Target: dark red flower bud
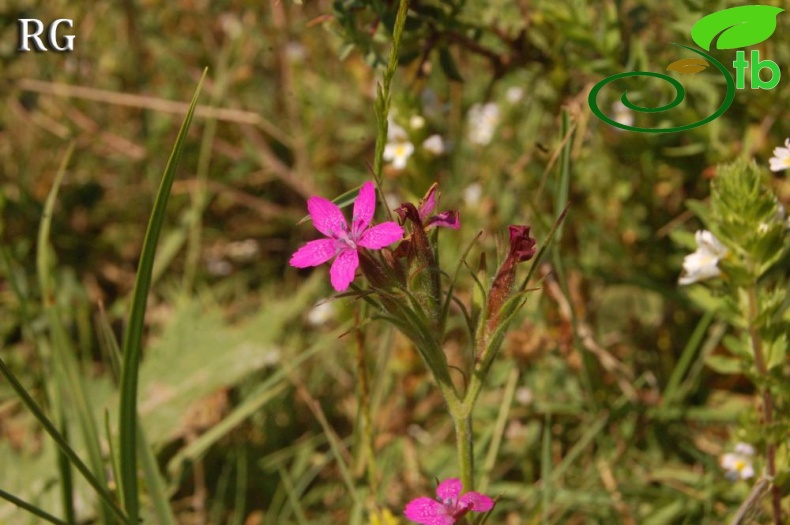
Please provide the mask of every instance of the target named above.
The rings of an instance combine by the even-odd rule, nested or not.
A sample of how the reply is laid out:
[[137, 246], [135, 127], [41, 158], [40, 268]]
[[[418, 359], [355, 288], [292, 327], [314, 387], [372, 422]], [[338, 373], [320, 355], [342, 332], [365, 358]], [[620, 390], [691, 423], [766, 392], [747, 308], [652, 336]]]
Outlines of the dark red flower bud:
[[536, 252], [536, 240], [530, 237], [530, 226], [521, 226], [509, 225], [510, 237], [510, 256], [516, 257], [519, 262], [524, 262], [532, 258]]
[[520, 226], [510, 225], [509, 229], [510, 235], [510, 247], [508, 255], [498, 271], [489, 293], [487, 309], [487, 329], [490, 333], [496, 329], [500, 320], [500, 312], [502, 308], [512, 295], [517, 264], [531, 259], [536, 254], [536, 240], [529, 235], [530, 226]]

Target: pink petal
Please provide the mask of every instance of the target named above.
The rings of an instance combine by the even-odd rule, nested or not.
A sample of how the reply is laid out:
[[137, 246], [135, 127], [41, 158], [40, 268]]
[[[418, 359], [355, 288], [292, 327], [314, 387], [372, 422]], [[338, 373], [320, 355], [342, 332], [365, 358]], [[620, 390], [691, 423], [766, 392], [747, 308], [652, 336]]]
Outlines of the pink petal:
[[336, 238], [339, 232], [344, 231], [347, 227], [346, 220], [339, 207], [330, 201], [321, 197], [315, 196], [308, 199], [308, 211], [314, 225], [318, 231], [328, 237]]
[[435, 194], [437, 185], [435, 182], [430, 188], [420, 204], [419, 209], [419, 217], [423, 222], [429, 216], [435, 207]]
[[441, 226], [453, 229], [458, 229], [460, 226], [460, 218], [458, 212], [453, 210], [454, 211], [446, 211], [434, 216], [430, 217], [425, 226], [426, 228], [430, 226]]
[[294, 267], [301, 268], [316, 266], [328, 261], [338, 252], [338, 242], [333, 239], [319, 239], [307, 243], [294, 253], [290, 260], [290, 265]]
[[421, 497], [413, 500], [407, 504], [404, 510], [404, 516], [408, 519], [420, 524], [427, 525], [452, 525], [455, 521], [452, 517], [448, 516], [447, 510], [445, 506], [433, 499], [425, 497]]
[[380, 249], [402, 239], [404, 232], [401, 226], [394, 222], [385, 222], [365, 230], [361, 237], [357, 242], [357, 245], [370, 249]]
[[451, 500], [456, 501], [462, 490], [462, 482], [457, 478], [449, 478], [438, 485], [436, 492], [436, 495], [443, 501]]
[[359, 194], [355, 202], [353, 211], [352, 224], [353, 231], [357, 234], [361, 233], [366, 229], [373, 217], [375, 211], [376, 197], [376, 192], [374, 184], [368, 181], [361, 186]]
[[331, 283], [335, 290], [341, 292], [346, 290], [354, 278], [356, 270], [359, 264], [358, 255], [356, 251], [348, 248], [340, 252], [330, 268], [330, 277]]
[[494, 500], [488, 496], [475, 492], [469, 492], [462, 496], [459, 501], [460, 505], [465, 508], [469, 508], [474, 511], [479, 512], [486, 512], [494, 507]]

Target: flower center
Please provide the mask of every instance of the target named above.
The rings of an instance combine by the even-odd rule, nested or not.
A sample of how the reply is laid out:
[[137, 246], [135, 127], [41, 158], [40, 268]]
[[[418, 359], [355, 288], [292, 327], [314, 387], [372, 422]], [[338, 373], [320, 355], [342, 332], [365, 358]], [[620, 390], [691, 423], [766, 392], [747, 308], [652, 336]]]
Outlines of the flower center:
[[357, 246], [354, 240], [350, 234], [344, 226], [338, 233], [336, 239], [347, 245], [350, 249], [356, 250]]

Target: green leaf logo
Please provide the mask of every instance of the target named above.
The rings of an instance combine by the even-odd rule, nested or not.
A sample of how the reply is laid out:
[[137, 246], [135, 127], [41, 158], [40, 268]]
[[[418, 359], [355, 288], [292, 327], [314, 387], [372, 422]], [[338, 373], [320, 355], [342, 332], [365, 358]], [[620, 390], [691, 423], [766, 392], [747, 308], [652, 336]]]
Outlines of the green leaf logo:
[[678, 60], [670, 64], [667, 68], [668, 71], [674, 71], [683, 74], [694, 74], [703, 70], [709, 66], [709, 64], [706, 60], [699, 58], [686, 58], [684, 59]]
[[761, 5], [751, 5], [725, 9], [706, 16], [699, 20], [692, 28], [691, 36], [695, 43], [709, 52], [714, 38], [720, 34], [716, 47], [720, 49], [731, 49], [755, 45], [769, 38], [775, 32], [777, 15], [785, 9]]

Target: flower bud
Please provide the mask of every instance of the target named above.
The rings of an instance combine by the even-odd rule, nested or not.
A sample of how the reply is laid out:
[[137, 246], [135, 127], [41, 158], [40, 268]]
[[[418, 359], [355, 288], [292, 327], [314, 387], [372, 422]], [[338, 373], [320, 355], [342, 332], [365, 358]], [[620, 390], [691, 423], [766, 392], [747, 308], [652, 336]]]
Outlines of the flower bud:
[[487, 309], [487, 330], [490, 334], [497, 327], [500, 320], [500, 310], [512, 295], [515, 279], [516, 267], [518, 263], [530, 260], [536, 254], [536, 240], [530, 236], [530, 226], [521, 226], [509, 225], [510, 239], [510, 249], [494, 280], [489, 293]]

